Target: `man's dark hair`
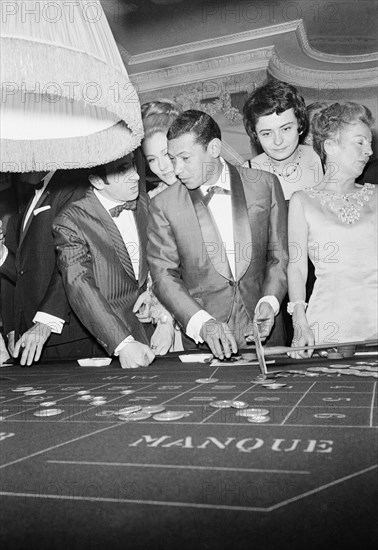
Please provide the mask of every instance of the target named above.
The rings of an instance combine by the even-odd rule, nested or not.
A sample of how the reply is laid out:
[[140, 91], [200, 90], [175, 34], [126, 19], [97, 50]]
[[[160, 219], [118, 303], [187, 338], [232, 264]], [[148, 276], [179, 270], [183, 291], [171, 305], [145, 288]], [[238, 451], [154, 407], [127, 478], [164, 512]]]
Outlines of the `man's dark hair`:
[[202, 145], [206, 149], [210, 141], [216, 138], [221, 140], [221, 132], [219, 126], [213, 118], [204, 112], [197, 110], [186, 110], [176, 118], [170, 127], [167, 134], [167, 139], [170, 140], [178, 138], [185, 134], [190, 133], [194, 135], [196, 142]]

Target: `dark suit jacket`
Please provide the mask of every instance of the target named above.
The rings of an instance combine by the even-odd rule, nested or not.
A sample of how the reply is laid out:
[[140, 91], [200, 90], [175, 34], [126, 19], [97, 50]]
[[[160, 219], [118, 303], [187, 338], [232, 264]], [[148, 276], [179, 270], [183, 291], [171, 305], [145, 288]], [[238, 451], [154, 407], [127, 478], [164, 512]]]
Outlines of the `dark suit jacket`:
[[52, 222], [56, 215], [73, 200], [83, 195], [87, 186], [81, 171], [59, 171], [54, 174], [35, 207], [34, 212], [42, 207], [46, 208], [35, 215], [32, 213], [26, 225], [25, 230], [22, 229], [24, 218], [30, 203], [19, 217], [17, 224], [10, 224], [7, 231], [6, 242], [9, 246], [8, 258], [0, 268], [0, 273], [15, 282], [14, 303], [14, 326], [17, 336], [32, 326], [32, 321], [37, 311], [42, 311], [65, 320], [63, 331], [61, 335], [52, 333], [46, 345], [55, 345], [85, 338], [88, 334], [81, 325], [69, 306], [62, 280], [56, 265], [56, 258], [52, 230]]
[[287, 211], [281, 187], [277, 178], [265, 172], [229, 166], [230, 171], [232, 211], [236, 249], [236, 281], [232, 276], [229, 265], [222, 250], [220, 237], [209, 211], [203, 204], [200, 190], [189, 191], [182, 183], [178, 182], [151, 200], [148, 229], [148, 260], [153, 282], [153, 290], [157, 297], [185, 329], [192, 316], [203, 308], [220, 322], [228, 322], [236, 295], [239, 291], [248, 316], [253, 319], [255, 306], [260, 298], [266, 295], [273, 295], [281, 302], [287, 291], [286, 271], [288, 258], [287, 249]]
[[140, 265], [139, 270], [139, 281], [135, 279], [126, 247], [115, 223], [90, 188], [83, 199], [71, 204], [54, 222], [54, 231], [56, 247], [58, 252], [58, 266], [61, 271], [69, 301], [82, 322], [87, 327], [110, 355], [126, 336], [132, 335], [136, 340], [148, 344], [148, 339], [144, 328], [132, 311], [133, 306], [140, 293], [145, 290], [148, 270], [146, 256], [148, 198], [146, 194], [140, 194], [135, 215], [139, 238]]

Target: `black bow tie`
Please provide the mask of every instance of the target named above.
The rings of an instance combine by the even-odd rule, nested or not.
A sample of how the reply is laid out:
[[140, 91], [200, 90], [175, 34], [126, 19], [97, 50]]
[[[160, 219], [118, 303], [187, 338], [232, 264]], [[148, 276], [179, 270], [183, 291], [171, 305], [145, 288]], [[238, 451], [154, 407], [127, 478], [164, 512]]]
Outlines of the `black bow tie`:
[[219, 186], [216, 186], [216, 185], [211, 187], [207, 190], [205, 195], [202, 200], [203, 204], [208, 205], [212, 197], [216, 194], [230, 195], [230, 191]]
[[118, 217], [124, 209], [125, 210], [136, 210], [137, 199], [129, 201], [127, 201], [120, 205], [118, 205], [110, 209], [109, 212], [110, 213], [112, 217]]
[[44, 184], [44, 179], [42, 180], [38, 183], [34, 185], [33, 186], [35, 191], [40, 190], [43, 188]]

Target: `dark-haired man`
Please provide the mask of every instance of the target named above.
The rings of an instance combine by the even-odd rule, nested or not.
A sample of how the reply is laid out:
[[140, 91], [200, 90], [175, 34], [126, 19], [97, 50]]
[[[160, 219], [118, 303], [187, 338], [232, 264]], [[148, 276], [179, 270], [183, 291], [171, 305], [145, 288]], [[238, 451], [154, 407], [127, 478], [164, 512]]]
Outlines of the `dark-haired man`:
[[[93, 334], [109, 355], [118, 355], [122, 368], [135, 368], [149, 365], [160, 351], [157, 343], [153, 351], [150, 345], [150, 337], [153, 330], [151, 324], [142, 324], [133, 310], [136, 301], [146, 289], [148, 270], [146, 257], [148, 197], [145, 193], [139, 193], [139, 177], [134, 164], [133, 153], [101, 167], [89, 169], [89, 179], [91, 186], [83, 198], [73, 203], [57, 217], [54, 223], [55, 242], [58, 253], [58, 265], [63, 277], [65, 288], [71, 305], [86, 328]], [[170, 348], [174, 333], [173, 324], [166, 314], [156, 330], [160, 333], [159, 341], [168, 336], [169, 341], [164, 352]]]
[[180, 114], [168, 131], [168, 151], [179, 181], [153, 199], [150, 206], [148, 256], [155, 294], [180, 324], [187, 336], [197, 343], [206, 341], [214, 355], [222, 359], [246, 344], [245, 336], [251, 332], [252, 321], [259, 322], [261, 337], [267, 337], [275, 324], [269, 343], [284, 343], [283, 328], [277, 317], [280, 303], [287, 291], [286, 271], [287, 263], [287, 214], [283, 195], [277, 178], [265, 172], [234, 167], [221, 159], [221, 135], [219, 127], [211, 117], [200, 111], [190, 110]]
[[20, 365], [29, 365], [41, 359], [77, 358], [95, 354], [97, 350], [97, 343], [80, 322], [70, 307], [65, 292], [62, 280], [56, 265], [56, 256], [53, 239], [52, 224], [54, 217], [67, 205], [84, 194], [88, 184], [81, 170], [53, 170], [49, 172], [37, 172], [22, 174], [22, 181], [34, 189], [30, 200], [23, 212], [8, 225], [5, 239], [0, 242], [0, 274], [14, 282], [14, 306], [10, 300], [6, 319], [12, 319], [12, 325], [7, 326], [9, 333], [8, 344], [14, 339], [13, 355], [20, 357]]

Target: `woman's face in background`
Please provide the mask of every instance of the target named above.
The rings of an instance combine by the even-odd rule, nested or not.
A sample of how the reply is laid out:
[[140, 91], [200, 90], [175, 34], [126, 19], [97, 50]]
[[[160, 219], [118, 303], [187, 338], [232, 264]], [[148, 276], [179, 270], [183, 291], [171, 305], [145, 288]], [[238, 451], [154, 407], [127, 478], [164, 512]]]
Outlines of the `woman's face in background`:
[[273, 159], [279, 161], [285, 160], [293, 154], [297, 147], [299, 142], [298, 121], [295, 115], [293, 108], [291, 108], [278, 115], [275, 113], [268, 115], [259, 117], [255, 130], [261, 146], [266, 154]]
[[152, 172], [162, 181], [168, 185], [171, 185], [177, 181], [177, 178], [174, 171], [172, 163], [167, 153], [167, 139], [165, 133], [161, 132], [158, 132], [144, 139], [142, 145], [142, 149], [148, 164]]

